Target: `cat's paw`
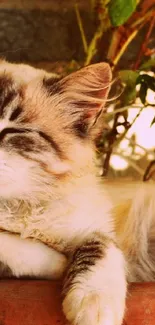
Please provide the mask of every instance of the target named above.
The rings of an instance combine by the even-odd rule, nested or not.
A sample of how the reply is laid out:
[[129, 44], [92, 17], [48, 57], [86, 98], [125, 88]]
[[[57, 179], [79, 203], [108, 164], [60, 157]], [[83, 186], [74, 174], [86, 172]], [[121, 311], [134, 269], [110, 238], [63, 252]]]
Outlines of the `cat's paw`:
[[84, 294], [83, 290], [72, 289], [65, 298], [63, 302], [63, 310], [68, 321], [75, 325], [122, 325], [123, 318], [124, 312], [124, 302], [117, 304], [114, 300], [109, 297], [105, 296], [103, 292], [95, 291], [90, 292], [86, 294]]

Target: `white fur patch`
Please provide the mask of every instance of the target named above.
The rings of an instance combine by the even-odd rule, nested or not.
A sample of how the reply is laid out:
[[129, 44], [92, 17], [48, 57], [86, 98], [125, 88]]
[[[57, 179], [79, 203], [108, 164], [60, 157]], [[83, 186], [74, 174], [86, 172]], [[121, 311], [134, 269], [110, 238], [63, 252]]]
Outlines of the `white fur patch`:
[[40, 242], [33, 241], [28, 239], [24, 240], [17, 236], [6, 233], [0, 232], [0, 261], [9, 266], [16, 277], [25, 276], [29, 276], [46, 279], [57, 279], [61, 277], [67, 265], [67, 260], [65, 256], [48, 247]]

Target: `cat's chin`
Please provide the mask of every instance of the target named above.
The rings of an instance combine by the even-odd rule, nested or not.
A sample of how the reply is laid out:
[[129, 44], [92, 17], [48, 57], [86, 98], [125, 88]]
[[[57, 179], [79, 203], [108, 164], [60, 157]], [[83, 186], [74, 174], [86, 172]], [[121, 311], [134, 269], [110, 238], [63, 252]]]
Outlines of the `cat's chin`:
[[12, 185], [1, 184], [0, 182], [0, 200], [5, 199], [7, 200], [18, 199], [22, 200], [28, 196], [26, 193], [27, 192], [22, 191], [22, 189], [17, 188], [10, 186]]
[[1, 210], [1, 206], [7, 201], [7, 203], [10, 202], [11, 206], [15, 202], [20, 204], [21, 201], [27, 205], [27, 204], [34, 207], [40, 206], [44, 207], [48, 205], [50, 201], [49, 197], [44, 191], [43, 193], [35, 191], [33, 192], [32, 190], [27, 192], [25, 191], [15, 190], [8, 188], [7, 187], [2, 189], [0, 185], [0, 208]]
[[35, 201], [35, 195], [34, 195], [29, 191], [25, 191], [25, 192], [21, 189], [15, 188], [11, 188], [11, 186], [1, 186], [1, 183], [0, 185], [0, 201], [4, 200], [11, 201], [15, 200], [24, 201], [32, 201], [34, 199]]

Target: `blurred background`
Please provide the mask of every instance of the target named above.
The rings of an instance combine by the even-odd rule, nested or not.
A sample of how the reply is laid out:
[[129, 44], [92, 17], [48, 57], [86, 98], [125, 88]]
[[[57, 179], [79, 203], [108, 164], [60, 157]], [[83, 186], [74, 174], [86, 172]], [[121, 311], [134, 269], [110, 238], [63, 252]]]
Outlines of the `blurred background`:
[[110, 179], [122, 179], [150, 181], [155, 180], [155, 64], [155, 0], [80, 0], [76, 1], [60, 0], [0, 0], [0, 56], [10, 61], [28, 63], [34, 66], [56, 72], [63, 75], [72, 72], [85, 65], [97, 62], [106, 61], [110, 63], [115, 80], [104, 117], [103, 131], [96, 143], [97, 162], [100, 175]]

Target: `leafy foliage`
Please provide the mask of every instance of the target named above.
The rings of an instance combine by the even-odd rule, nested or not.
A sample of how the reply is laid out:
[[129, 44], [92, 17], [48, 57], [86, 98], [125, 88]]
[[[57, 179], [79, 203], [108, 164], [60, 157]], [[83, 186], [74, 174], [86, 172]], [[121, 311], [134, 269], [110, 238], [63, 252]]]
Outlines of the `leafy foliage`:
[[119, 73], [119, 75], [122, 81], [125, 85], [125, 89], [122, 95], [122, 104], [124, 105], [128, 105], [134, 102], [136, 98], [137, 94], [136, 89], [136, 85], [137, 79], [139, 75], [139, 73], [135, 71], [131, 70], [121, 70]]
[[[94, 21], [96, 25], [96, 30], [89, 44], [87, 42], [81, 19], [76, 7], [77, 18], [78, 22], [84, 49], [86, 56], [84, 62], [80, 65], [86, 65], [98, 61], [105, 60], [105, 52], [106, 54], [106, 59], [111, 65], [114, 75], [118, 76], [124, 88], [122, 93], [115, 101], [112, 105], [112, 111], [105, 114], [108, 127], [106, 129], [104, 124], [102, 135], [97, 141], [98, 156], [101, 156], [103, 163], [103, 175], [107, 174], [109, 168], [109, 164], [112, 153], [118, 148], [118, 144], [126, 137], [128, 131], [139, 117], [144, 109], [148, 107], [147, 96], [148, 90], [155, 92], [155, 79], [153, 75], [155, 68], [155, 49], [150, 47], [151, 45], [152, 32], [155, 24], [155, 4], [154, 0], [91, 0], [91, 15], [93, 12]], [[128, 51], [128, 47], [145, 25], [146, 33], [143, 38], [141, 44], [138, 44], [139, 52], [132, 62], [128, 63], [121, 71], [119, 64]], [[128, 108], [135, 106], [139, 109], [132, 123], [129, 123], [128, 116]], [[133, 152], [136, 145], [136, 138], [133, 136], [131, 140], [131, 145]], [[152, 121], [151, 126], [155, 125], [155, 116]], [[123, 127], [124, 131], [122, 132], [119, 131], [119, 126]], [[142, 171], [137, 167], [136, 168], [142, 176]], [[102, 49], [106, 50], [102, 54]], [[151, 70], [152, 74], [148, 74]], [[76, 65], [74, 64], [75, 70]]]
[[111, 0], [109, 6], [109, 13], [112, 25], [115, 26], [120, 26], [125, 23], [135, 10], [137, 5], [137, 1], [135, 0]]
[[146, 103], [146, 97], [148, 89], [150, 89], [155, 92], [155, 78], [150, 76], [146, 74], [141, 74], [143, 75], [139, 75], [139, 77], [137, 79], [136, 84], [140, 84], [139, 96], [141, 101], [145, 106]]
[[143, 63], [140, 67], [141, 70], [148, 70], [154, 68], [155, 68], [155, 57], [153, 57]]
[[155, 116], [152, 121], [150, 126], [153, 126], [151, 125], [155, 124]]

